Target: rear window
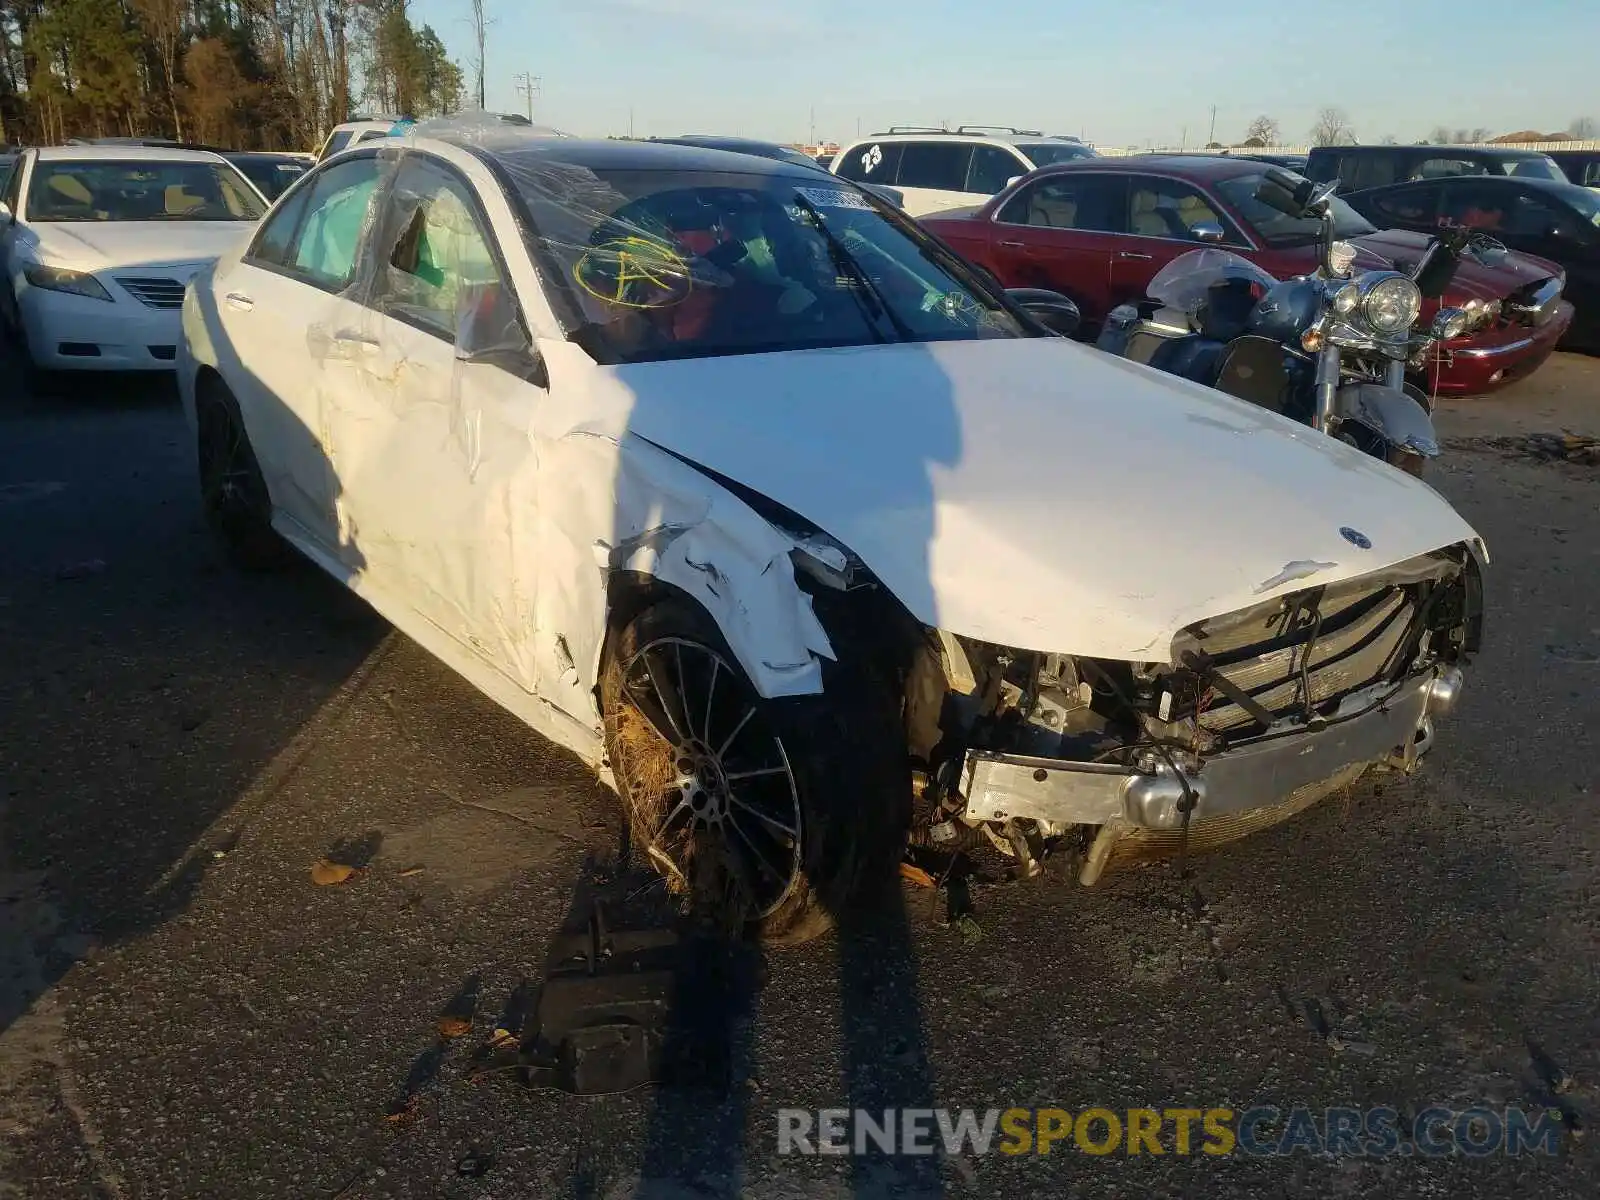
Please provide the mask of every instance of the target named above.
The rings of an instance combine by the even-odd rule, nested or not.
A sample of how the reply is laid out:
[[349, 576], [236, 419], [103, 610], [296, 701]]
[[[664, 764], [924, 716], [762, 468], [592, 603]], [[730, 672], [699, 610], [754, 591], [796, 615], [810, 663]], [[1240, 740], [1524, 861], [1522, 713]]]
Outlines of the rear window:
[[875, 143], [862, 143], [854, 147], [836, 163], [837, 174], [844, 178], [859, 182], [869, 182], [883, 184], [895, 184], [898, 175], [904, 143], [893, 142]]

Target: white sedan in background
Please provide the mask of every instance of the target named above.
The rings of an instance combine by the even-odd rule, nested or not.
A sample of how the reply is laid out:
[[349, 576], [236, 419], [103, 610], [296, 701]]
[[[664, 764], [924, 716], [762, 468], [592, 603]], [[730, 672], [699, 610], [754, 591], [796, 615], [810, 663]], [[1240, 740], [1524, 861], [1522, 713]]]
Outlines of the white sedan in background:
[[26, 150], [13, 168], [0, 201], [0, 259], [6, 280], [0, 287], [0, 316], [34, 368], [52, 370], [171, 370], [175, 360], [184, 287], [195, 272], [244, 239], [269, 206], [261, 194], [235, 166], [211, 152], [125, 146], [67, 146]]
[[1380, 763], [1411, 769], [1455, 700], [1481, 625], [1480, 539], [1435, 491], [1408, 475], [1265, 409], [1072, 343], [1042, 323], [1065, 299], [1001, 293], [892, 206], [812, 167], [690, 146], [422, 130], [333, 155], [286, 191], [252, 240], [195, 277], [186, 296], [178, 373], [209, 522], [241, 564], [270, 565], [292, 544], [489, 696], [615, 779], [640, 853], [675, 889], [777, 941], [813, 934], [843, 909], [881, 894], [911, 827], [935, 842], [990, 836], [1027, 866], [1048, 853], [1079, 858], [1084, 884], [1133, 856], [1222, 841], [1295, 813]]

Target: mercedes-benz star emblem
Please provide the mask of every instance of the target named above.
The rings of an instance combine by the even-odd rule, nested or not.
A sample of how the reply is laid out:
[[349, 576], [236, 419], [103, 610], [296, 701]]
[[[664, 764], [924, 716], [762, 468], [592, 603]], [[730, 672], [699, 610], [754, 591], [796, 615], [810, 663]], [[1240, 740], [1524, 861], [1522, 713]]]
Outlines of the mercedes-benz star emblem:
[[1362, 550], [1369, 550], [1373, 547], [1371, 540], [1360, 531], [1350, 527], [1341, 527], [1340, 534], [1346, 541]]

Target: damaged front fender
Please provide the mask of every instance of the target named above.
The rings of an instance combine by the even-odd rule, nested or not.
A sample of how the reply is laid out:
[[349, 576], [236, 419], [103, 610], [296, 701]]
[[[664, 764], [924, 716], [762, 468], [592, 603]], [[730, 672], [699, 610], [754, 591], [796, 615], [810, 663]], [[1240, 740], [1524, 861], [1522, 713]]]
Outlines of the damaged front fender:
[[820, 658], [833, 659], [834, 651], [805, 591], [797, 584], [791, 555], [800, 543], [691, 467], [639, 438], [625, 438], [619, 450], [616, 496], [616, 537], [594, 543], [594, 560], [604, 573], [627, 572], [657, 579], [692, 597], [713, 617], [731, 649], [761, 695], [770, 697], [812, 694], [822, 691]]

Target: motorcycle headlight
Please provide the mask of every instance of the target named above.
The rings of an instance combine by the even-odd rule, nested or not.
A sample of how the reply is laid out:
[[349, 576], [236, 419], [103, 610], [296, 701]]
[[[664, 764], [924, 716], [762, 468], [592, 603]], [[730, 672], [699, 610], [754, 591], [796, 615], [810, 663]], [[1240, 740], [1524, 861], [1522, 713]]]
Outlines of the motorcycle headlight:
[[1335, 312], [1342, 316], [1346, 316], [1353, 312], [1360, 304], [1361, 298], [1359, 286], [1349, 282], [1335, 291], [1332, 298], [1332, 305]]
[[1407, 277], [1397, 275], [1382, 280], [1368, 290], [1363, 301], [1363, 313], [1368, 323], [1380, 333], [1393, 334], [1404, 332], [1417, 320], [1421, 309], [1421, 296], [1417, 285]]
[[1432, 324], [1431, 332], [1433, 337], [1441, 341], [1448, 341], [1463, 336], [1472, 328], [1474, 321], [1471, 313], [1461, 308], [1442, 308], [1437, 312]]
[[1499, 318], [1503, 308], [1502, 300], [1496, 299], [1484, 303], [1480, 323], [1484, 325], [1491, 324]]
[[30, 264], [25, 267], [23, 274], [28, 283], [35, 287], [110, 302], [112, 297], [103, 285], [90, 273], [39, 264]]

